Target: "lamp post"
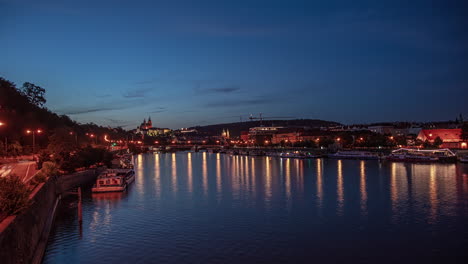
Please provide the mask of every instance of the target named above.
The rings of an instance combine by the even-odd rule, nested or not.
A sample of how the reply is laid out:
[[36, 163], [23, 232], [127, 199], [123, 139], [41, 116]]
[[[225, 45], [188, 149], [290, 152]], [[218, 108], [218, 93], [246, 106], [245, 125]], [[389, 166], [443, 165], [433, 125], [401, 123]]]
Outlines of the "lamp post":
[[33, 150], [32, 148], [33, 156], [35, 153], [35, 134], [38, 133], [38, 134], [42, 133], [42, 130], [40, 129], [36, 129], [38, 130], [26, 130], [27, 134], [32, 134], [32, 146]]
[[78, 142], [77, 133], [72, 131], [68, 133], [70, 134], [69, 135], [73, 136], [74, 134], [75, 139], [75, 143], [78, 147]]
[[[7, 143], [7, 137], [5, 133], [5, 155], [6, 157], [8, 150], [7, 145], [8, 141]], [[7, 125], [5, 123], [0, 121], [0, 127]]]

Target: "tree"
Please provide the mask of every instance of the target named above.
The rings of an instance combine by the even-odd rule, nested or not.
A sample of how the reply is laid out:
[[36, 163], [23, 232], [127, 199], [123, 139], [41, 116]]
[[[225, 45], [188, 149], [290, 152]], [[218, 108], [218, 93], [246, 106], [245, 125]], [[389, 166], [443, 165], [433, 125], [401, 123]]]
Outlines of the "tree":
[[46, 103], [45, 94], [46, 90], [45, 89], [41, 87], [28, 82], [25, 82], [22, 87], [22, 91], [24, 95], [28, 98], [29, 102], [39, 107], [41, 107]]
[[430, 148], [434, 146], [427, 140], [425, 140], [423, 144], [424, 149], [425, 148]]
[[433, 145], [436, 147], [438, 147], [443, 144], [443, 140], [439, 137], [435, 137], [437, 138], [435, 139]]
[[464, 122], [463, 127], [462, 125], [461, 139], [464, 141], [468, 141], [468, 122]]
[[10, 175], [6, 177], [0, 178], [0, 212], [6, 213], [8, 215], [14, 215], [26, 208], [30, 205], [29, 196], [30, 191], [26, 185], [22, 181], [18, 176], [14, 175]]

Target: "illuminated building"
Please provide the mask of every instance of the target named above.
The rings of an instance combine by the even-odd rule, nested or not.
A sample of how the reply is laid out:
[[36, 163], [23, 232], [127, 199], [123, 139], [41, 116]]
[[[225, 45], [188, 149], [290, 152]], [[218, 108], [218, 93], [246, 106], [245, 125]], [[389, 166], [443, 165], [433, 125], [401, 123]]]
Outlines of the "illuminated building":
[[457, 128], [458, 129], [422, 129], [418, 135], [417, 139], [418, 139], [424, 142], [427, 140], [430, 143], [434, 143], [436, 138], [440, 138], [443, 142], [440, 147], [445, 148], [462, 148], [466, 147], [466, 143], [461, 138], [461, 129]]

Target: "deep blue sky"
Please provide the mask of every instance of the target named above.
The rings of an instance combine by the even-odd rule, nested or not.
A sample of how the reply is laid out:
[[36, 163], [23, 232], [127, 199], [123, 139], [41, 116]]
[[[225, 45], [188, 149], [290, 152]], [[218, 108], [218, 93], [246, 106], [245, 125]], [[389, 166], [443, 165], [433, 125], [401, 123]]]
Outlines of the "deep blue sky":
[[468, 62], [467, 5], [460, 1], [250, 1], [133, 1], [19, 0], [0, 0], [0, 76], [13, 81], [18, 85], [30, 81], [47, 89], [47, 107], [59, 113], [67, 114], [77, 121], [132, 128], [150, 115], [157, 126], [174, 128], [234, 121], [262, 112], [266, 116], [283, 116], [326, 119], [347, 123], [406, 120], [422, 121], [454, 119], [460, 112], [468, 116]]

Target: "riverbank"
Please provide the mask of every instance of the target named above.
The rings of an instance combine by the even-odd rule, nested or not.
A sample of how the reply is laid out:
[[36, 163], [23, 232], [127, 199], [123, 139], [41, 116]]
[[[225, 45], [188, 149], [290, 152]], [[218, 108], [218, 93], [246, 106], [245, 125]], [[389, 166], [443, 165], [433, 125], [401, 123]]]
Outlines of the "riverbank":
[[48, 237], [54, 218], [57, 205], [66, 191], [79, 186], [90, 183], [95, 180], [99, 169], [94, 169], [72, 174], [49, 178], [47, 182], [39, 184], [33, 191], [29, 197], [31, 204], [26, 210], [17, 215], [9, 216], [3, 220], [0, 224], [0, 259], [4, 264], [15, 263], [41, 263], [47, 242]]

